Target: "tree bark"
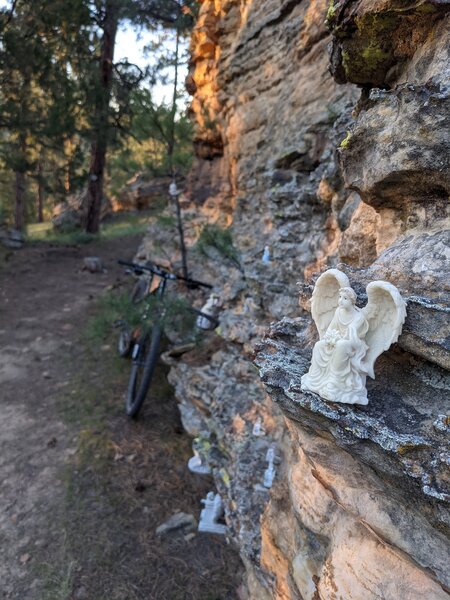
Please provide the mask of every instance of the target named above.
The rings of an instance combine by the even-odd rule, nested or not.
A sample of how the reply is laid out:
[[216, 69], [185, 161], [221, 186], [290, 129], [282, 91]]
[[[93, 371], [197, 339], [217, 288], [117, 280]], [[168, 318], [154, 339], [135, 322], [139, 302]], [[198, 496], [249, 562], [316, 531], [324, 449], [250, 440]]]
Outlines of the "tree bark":
[[67, 197], [71, 191], [72, 171], [72, 143], [71, 139], [66, 139], [64, 142], [64, 158], [66, 162], [64, 170], [64, 190]]
[[177, 218], [177, 226], [179, 235], [180, 243], [180, 249], [182, 261], [182, 271], [184, 279], [189, 277], [187, 261], [187, 252], [185, 244], [183, 225], [182, 221], [181, 208], [178, 194], [175, 197], [175, 202]]
[[109, 115], [113, 74], [113, 63], [115, 42], [119, 18], [119, 9], [117, 0], [106, 0], [105, 13], [103, 24], [103, 33], [101, 49], [99, 78], [100, 76], [98, 97], [95, 106], [94, 120], [95, 118], [94, 135], [91, 147], [91, 155], [88, 186], [88, 193], [86, 227], [86, 231], [92, 233], [98, 233], [100, 225], [101, 207], [103, 195], [103, 185], [108, 141]]
[[14, 221], [15, 229], [23, 232], [25, 225], [25, 173], [16, 171], [15, 174], [15, 202]]
[[[14, 220], [15, 228], [20, 231], [23, 231], [25, 227], [25, 172], [22, 167], [15, 170], [15, 197]], [[19, 150], [22, 159], [25, 159], [27, 150], [25, 134], [22, 132], [19, 137]]]
[[44, 194], [43, 168], [42, 160], [39, 160], [38, 165], [38, 192], [37, 215], [38, 223], [42, 223], [44, 220], [43, 211], [45, 195]]

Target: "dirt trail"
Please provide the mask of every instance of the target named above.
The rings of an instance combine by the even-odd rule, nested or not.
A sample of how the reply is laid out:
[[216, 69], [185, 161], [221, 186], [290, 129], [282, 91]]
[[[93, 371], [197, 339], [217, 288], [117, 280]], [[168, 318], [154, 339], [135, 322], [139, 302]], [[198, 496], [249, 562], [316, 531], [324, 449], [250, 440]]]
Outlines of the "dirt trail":
[[[138, 423], [131, 423], [123, 416], [122, 399], [126, 378], [126, 364], [119, 367], [107, 342], [96, 350], [79, 340], [88, 314], [95, 313], [96, 300], [108, 288], [124, 285], [125, 277], [115, 261], [118, 256], [132, 258], [139, 238], [131, 236], [106, 242], [69, 247], [40, 244], [0, 256], [0, 598], [17, 600], [84, 599], [204, 599], [235, 598], [240, 574], [239, 558], [223, 539], [212, 536], [173, 536], [162, 541], [154, 536], [155, 527], [179, 509], [198, 516], [200, 499], [212, 483], [189, 473], [185, 465], [190, 452], [190, 441], [180, 428], [175, 400], [160, 373], [160, 392]], [[93, 275], [82, 270], [84, 256], [101, 256], [107, 272]]]

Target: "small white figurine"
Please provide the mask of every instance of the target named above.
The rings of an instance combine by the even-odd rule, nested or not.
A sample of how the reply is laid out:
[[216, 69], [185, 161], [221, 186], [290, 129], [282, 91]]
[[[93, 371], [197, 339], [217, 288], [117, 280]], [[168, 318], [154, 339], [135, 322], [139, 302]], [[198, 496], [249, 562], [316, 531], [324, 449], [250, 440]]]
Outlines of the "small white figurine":
[[329, 269], [318, 278], [313, 292], [311, 308], [312, 316], [319, 332], [320, 339], [314, 346], [310, 370], [301, 378], [303, 390], [315, 392], [326, 400], [343, 403], [367, 405], [366, 375], [374, 378], [374, 364], [379, 355], [399, 338], [406, 315], [406, 304], [395, 286], [385, 281], [376, 281], [369, 283], [366, 289], [368, 298], [368, 304], [362, 309], [355, 306], [356, 294], [350, 286], [347, 276], [339, 270]]
[[173, 197], [177, 196], [180, 193], [177, 187], [177, 185], [175, 181], [172, 181], [169, 186], [169, 195], [171, 195]]
[[227, 530], [227, 526], [217, 522], [223, 515], [223, 504], [220, 495], [213, 492], [209, 492], [206, 498], [200, 501], [204, 504], [204, 508], [201, 511], [198, 528], [198, 532], [203, 532], [225, 534]]
[[260, 417], [259, 416], [253, 426], [252, 432], [253, 436], [258, 437], [262, 437], [265, 435], [265, 431], [262, 425], [262, 421]]
[[188, 469], [192, 472], [198, 474], [211, 474], [211, 469], [208, 465], [204, 465], [201, 460], [201, 458], [196, 450], [194, 450], [194, 456], [189, 459], [188, 464]]
[[273, 447], [270, 447], [267, 452], [266, 457], [266, 461], [268, 462], [268, 466], [264, 473], [263, 485], [267, 488], [271, 488], [272, 486], [275, 475], [275, 470], [274, 466], [275, 454]]
[[266, 454], [266, 461], [269, 463], [273, 463], [275, 458], [275, 452], [273, 447], [269, 447]]
[[262, 261], [265, 265], [266, 264], [270, 263], [271, 258], [270, 257], [270, 247], [267, 245], [266, 245], [263, 252]]
[[200, 315], [197, 317], [196, 324], [197, 327], [204, 330], [209, 330], [217, 328], [217, 317], [219, 313], [220, 307], [220, 299], [218, 295], [213, 293], [209, 297], [205, 305], [202, 307], [201, 312], [213, 318], [214, 319], [208, 319], [207, 317]]

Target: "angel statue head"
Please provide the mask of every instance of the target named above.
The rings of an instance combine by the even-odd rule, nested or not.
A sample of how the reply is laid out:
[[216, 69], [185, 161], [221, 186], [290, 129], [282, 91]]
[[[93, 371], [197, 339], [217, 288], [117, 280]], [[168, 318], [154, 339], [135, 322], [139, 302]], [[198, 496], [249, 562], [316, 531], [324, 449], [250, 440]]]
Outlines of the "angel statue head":
[[368, 304], [362, 309], [356, 308], [356, 294], [350, 286], [347, 276], [339, 270], [330, 269], [319, 277], [314, 288], [311, 307], [312, 316], [319, 332], [320, 339], [314, 346], [310, 369], [302, 378], [302, 389], [316, 393], [326, 400], [343, 403], [364, 405], [368, 403], [366, 384], [367, 374], [374, 379], [374, 366], [376, 358], [394, 342], [399, 338], [406, 314], [406, 304], [395, 287], [390, 283], [383, 281], [370, 282], [366, 289], [368, 298]]
[[342, 287], [339, 291], [339, 299], [338, 304], [344, 308], [348, 308], [355, 305], [357, 296], [354, 290], [350, 287]]

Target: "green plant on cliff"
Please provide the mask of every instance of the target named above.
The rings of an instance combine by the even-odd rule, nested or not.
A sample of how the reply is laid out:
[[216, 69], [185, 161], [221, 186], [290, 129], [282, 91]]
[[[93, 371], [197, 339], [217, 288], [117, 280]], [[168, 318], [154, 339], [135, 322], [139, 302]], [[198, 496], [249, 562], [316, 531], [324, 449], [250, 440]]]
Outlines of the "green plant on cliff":
[[344, 150], [349, 148], [350, 143], [352, 138], [352, 134], [349, 132], [348, 131], [346, 137], [342, 140], [339, 146], [339, 148]]
[[325, 24], [328, 28], [332, 27], [336, 12], [336, 8], [334, 4], [334, 0], [330, 0], [325, 20]]
[[202, 254], [209, 257], [208, 248], [214, 248], [223, 257], [229, 260], [239, 269], [241, 269], [240, 258], [239, 253], [233, 243], [232, 234], [230, 228], [223, 228], [216, 224], [207, 224], [202, 230], [196, 243], [195, 249]]

